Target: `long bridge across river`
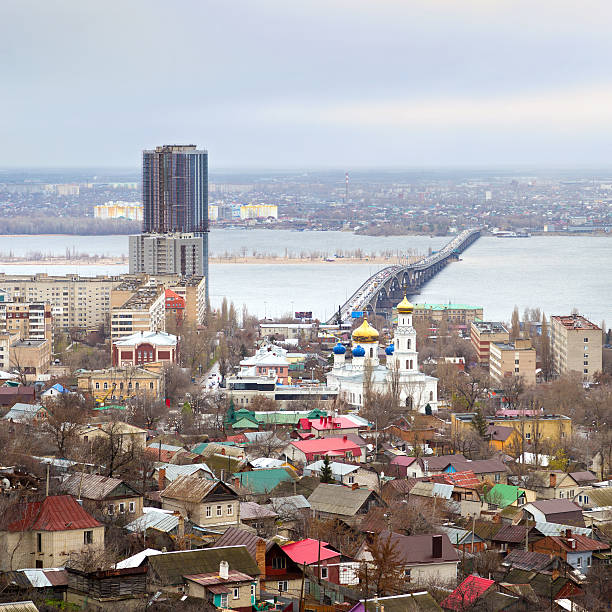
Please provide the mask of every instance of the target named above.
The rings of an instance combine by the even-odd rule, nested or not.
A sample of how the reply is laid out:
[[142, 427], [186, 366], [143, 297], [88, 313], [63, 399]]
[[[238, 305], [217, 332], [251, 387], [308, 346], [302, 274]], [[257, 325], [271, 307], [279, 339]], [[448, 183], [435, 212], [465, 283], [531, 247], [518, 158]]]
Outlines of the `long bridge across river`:
[[451, 261], [456, 261], [461, 253], [480, 237], [481, 230], [477, 228], [463, 231], [438, 251], [412, 264], [406, 265], [394, 265], [383, 268], [366, 280], [345, 303], [334, 316], [329, 319], [328, 323], [338, 323], [339, 317], [342, 323], [350, 322], [352, 311], [363, 311], [369, 314], [375, 314], [389, 317], [392, 309], [402, 298], [405, 292], [409, 295], [417, 293], [424, 284], [434, 276]]

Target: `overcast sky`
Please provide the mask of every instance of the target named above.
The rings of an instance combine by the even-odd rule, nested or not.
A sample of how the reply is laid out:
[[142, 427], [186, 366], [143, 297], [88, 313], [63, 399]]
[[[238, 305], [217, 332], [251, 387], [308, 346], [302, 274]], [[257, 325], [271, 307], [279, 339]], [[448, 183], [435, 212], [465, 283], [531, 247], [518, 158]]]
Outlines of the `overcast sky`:
[[141, 150], [165, 143], [195, 143], [209, 150], [211, 168], [332, 168], [492, 165], [608, 165], [612, 159], [612, 3], [608, 0], [365, 0], [103, 0], [0, 0], [0, 166], [139, 166]]

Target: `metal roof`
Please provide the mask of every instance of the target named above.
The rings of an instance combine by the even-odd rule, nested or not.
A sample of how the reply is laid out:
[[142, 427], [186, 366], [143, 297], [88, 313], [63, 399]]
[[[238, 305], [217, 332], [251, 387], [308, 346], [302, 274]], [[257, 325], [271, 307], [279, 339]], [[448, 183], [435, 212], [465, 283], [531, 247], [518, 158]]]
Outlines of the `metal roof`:
[[[67, 479], [62, 483], [61, 488], [63, 491], [78, 498], [78, 497], [95, 500], [103, 500], [122, 484], [127, 488], [131, 488], [120, 479], [102, 476], [95, 474], [88, 474], [81, 472], [75, 472]], [[133, 495], [139, 495], [136, 491], [132, 490]]]
[[354, 489], [340, 485], [322, 483], [317, 486], [308, 499], [311, 506], [314, 510], [327, 513], [348, 516], [354, 516], [373, 493], [371, 490], [362, 488]]
[[172, 482], [161, 494], [161, 499], [177, 499], [183, 501], [195, 503], [199, 503], [210, 493], [217, 487], [226, 488], [227, 492], [234, 493], [234, 491], [226, 484], [220, 481], [213, 481], [193, 475], [182, 475]]
[[553, 536], [564, 535], [567, 530], [571, 530], [572, 533], [589, 536], [592, 536], [592, 528], [583, 527], [579, 527], [571, 525], [566, 525], [548, 522], [536, 522], [535, 527], [543, 536]]
[[158, 475], [160, 469], [165, 469], [165, 478], [171, 482], [175, 480], [180, 476], [185, 475], [191, 475], [200, 471], [204, 472], [212, 477], [214, 477], [213, 473], [208, 466], [204, 463], [181, 465], [159, 462], [155, 464], [155, 469]]

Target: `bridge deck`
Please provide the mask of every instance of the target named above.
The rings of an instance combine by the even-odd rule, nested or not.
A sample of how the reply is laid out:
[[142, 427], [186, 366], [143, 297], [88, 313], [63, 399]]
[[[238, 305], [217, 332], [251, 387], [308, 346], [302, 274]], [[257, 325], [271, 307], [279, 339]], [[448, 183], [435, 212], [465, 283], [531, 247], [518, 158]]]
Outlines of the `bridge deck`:
[[[454, 259], [480, 236], [480, 228], [464, 230], [438, 251], [414, 263], [405, 266], [399, 265], [394, 265], [383, 268], [366, 280], [340, 308], [340, 316], [343, 323], [350, 320], [352, 311], [376, 310], [375, 307], [383, 292], [387, 295], [393, 291], [392, 286], [396, 287], [395, 292], [400, 278], [410, 281], [407, 287], [412, 294], [431, 278], [449, 262]], [[327, 323], [337, 322], [338, 315], [337, 312]], [[389, 307], [383, 305], [383, 310]]]

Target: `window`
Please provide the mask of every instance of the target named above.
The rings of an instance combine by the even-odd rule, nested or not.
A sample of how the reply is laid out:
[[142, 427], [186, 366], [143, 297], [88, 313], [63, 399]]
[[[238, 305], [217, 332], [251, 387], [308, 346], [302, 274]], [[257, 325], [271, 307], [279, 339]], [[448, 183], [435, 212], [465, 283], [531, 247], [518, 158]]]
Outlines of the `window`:
[[587, 567], [590, 567], [591, 565], [591, 561], [592, 563], [591, 557], [587, 557], [586, 563]]
[[529, 433], [525, 433], [525, 437], [526, 439], [530, 439], [531, 437], [531, 433], [527, 432]]
[[584, 503], [587, 504], [589, 503], [589, 497], [585, 495], [584, 498]]
[[206, 506], [206, 517], [211, 517], [212, 515], [212, 507], [210, 506]]
[[519, 359], [515, 359], [515, 362], [514, 360], [515, 365], [518, 365], [519, 363]]
[[588, 368], [585, 368], [583, 371], [584, 374], [588, 374]]
[[278, 588], [279, 592], [286, 592], [288, 589], [288, 581], [278, 581]]
[[579, 495], [578, 498], [579, 503], [582, 503], [583, 501], [583, 496], [581, 495]]
[[109, 504], [108, 507], [108, 513], [109, 515], [113, 515], [114, 513], [114, 504]]
[[517, 367], [514, 368], [515, 373], [517, 373], [521, 370]]
[[135, 502], [131, 501], [129, 503], [129, 511], [130, 513], [134, 513], [136, 509], [136, 505]]
[[232, 590], [232, 598], [235, 600], [240, 598], [240, 588], [238, 587], [234, 587]]
[[589, 339], [587, 338], [589, 337], [585, 337], [584, 340], [585, 343], [587, 343]]
[[154, 383], [152, 382], [149, 383], [149, 387], [152, 391], [154, 387]]
[[256, 594], [256, 588], [255, 584], [251, 584], [250, 590], [251, 594], [251, 598], [255, 598]]
[[328, 577], [328, 568], [326, 567], [321, 567], [321, 579], [327, 579]]
[[585, 360], [583, 363], [584, 366], [588, 366], [588, 360]]
[[95, 383], [95, 388], [98, 389], [100, 389], [100, 383], [98, 382]]
[[228, 606], [228, 595], [226, 594], [221, 594], [220, 596], [219, 607], [223, 608], [227, 608]]
[[576, 565], [578, 568], [582, 567], [582, 557], [577, 557], [576, 561]]
[[494, 478], [496, 483], [499, 483], [501, 478], [499, 473], [495, 473]]
[[120, 502], [119, 505], [119, 512], [121, 513], [125, 513], [125, 504], [124, 502]]
[[42, 552], [42, 535], [41, 533], [37, 533], [37, 552], [40, 553]]
[[84, 540], [84, 544], [86, 545], [93, 544], [93, 531], [91, 530], [87, 530], [83, 532]]
[[354, 476], [350, 475], [352, 476], [348, 476], [347, 482], [349, 483], [347, 484], [353, 484], [354, 482]]
[[218, 516], [222, 516], [222, 506], [220, 505], [219, 504], [216, 508], [216, 515]]
[[285, 569], [286, 567], [286, 561], [285, 557], [274, 557], [272, 560], [272, 568], [275, 569]]
[[233, 515], [233, 504], [228, 504], [227, 507], [227, 515], [229, 516]]
[[411, 579], [411, 569], [409, 568], [404, 568], [403, 573], [402, 571], [402, 576], [406, 581], [410, 581]]

